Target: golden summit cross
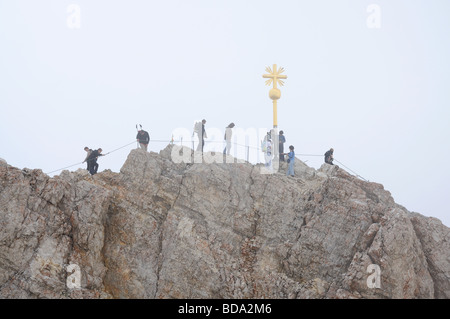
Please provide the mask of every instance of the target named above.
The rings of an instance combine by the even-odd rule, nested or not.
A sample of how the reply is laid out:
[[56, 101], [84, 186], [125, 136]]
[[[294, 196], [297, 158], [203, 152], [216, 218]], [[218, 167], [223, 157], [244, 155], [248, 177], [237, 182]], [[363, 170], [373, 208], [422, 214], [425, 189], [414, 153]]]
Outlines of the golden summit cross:
[[285, 72], [284, 68], [277, 68], [277, 64], [273, 64], [273, 69], [266, 67], [266, 71], [269, 74], [264, 74], [262, 78], [268, 78], [265, 83], [267, 86], [273, 84], [273, 88], [269, 92], [269, 96], [273, 101], [273, 127], [277, 129], [277, 101], [281, 96], [281, 91], [277, 88], [277, 84], [280, 84], [280, 86], [284, 86], [284, 81], [281, 79], [287, 79], [287, 75], [282, 75], [281, 73]]

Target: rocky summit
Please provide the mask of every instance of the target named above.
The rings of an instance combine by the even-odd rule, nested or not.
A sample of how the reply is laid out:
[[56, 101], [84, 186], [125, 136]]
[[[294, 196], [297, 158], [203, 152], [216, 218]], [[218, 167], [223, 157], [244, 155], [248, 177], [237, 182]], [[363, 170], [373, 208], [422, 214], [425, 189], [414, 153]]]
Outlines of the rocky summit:
[[[178, 147], [170, 145], [159, 153], [132, 150], [119, 173], [107, 170], [92, 176], [86, 170], [64, 171], [58, 176], [50, 177], [38, 169], [17, 169], [0, 160], [0, 298], [425, 298], [450, 298], [450, 230], [437, 219], [411, 212], [396, 203], [389, 192], [380, 184], [360, 180], [340, 168], [326, 164], [316, 171], [296, 158], [295, 177], [287, 177], [284, 172], [264, 175], [263, 166], [232, 160], [227, 163], [198, 163], [194, 161], [173, 161], [173, 154], [180, 154]], [[182, 153], [193, 159], [189, 149], [183, 148]]]

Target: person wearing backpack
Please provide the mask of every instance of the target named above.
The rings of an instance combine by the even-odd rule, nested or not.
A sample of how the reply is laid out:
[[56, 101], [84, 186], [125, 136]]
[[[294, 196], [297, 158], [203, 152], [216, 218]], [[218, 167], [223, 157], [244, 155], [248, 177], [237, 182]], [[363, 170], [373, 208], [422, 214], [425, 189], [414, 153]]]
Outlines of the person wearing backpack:
[[333, 162], [334, 159], [333, 156], [334, 149], [333, 148], [329, 148], [331, 149], [327, 151], [324, 155], [325, 159], [325, 163], [332, 165], [334, 165]]
[[98, 157], [103, 156], [101, 147], [97, 150], [93, 150], [88, 157], [87, 160], [90, 174], [94, 176], [97, 172], [99, 165], [97, 162]]
[[149, 133], [141, 128], [142, 129], [138, 131], [136, 138], [139, 143], [141, 149], [144, 149], [146, 152], [147, 150], [150, 139]]
[[196, 122], [194, 126], [194, 131], [192, 136], [194, 136], [194, 133], [196, 133], [198, 137], [199, 142], [197, 148], [197, 152], [201, 151], [203, 153], [204, 146], [205, 142], [205, 138], [207, 138], [207, 136], [205, 128], [206, 120], [204, 119], [200, 122]]
[[288, 169], [286, 175], [294, 177], [294, 170], [295, 156], [294, 147], [295, 146], [291, 145], [289, 147], [290, 152], [288, 153], [283, 153], [283, 155], [287, 155], [288, 156], [287, 161], [288, 165]]

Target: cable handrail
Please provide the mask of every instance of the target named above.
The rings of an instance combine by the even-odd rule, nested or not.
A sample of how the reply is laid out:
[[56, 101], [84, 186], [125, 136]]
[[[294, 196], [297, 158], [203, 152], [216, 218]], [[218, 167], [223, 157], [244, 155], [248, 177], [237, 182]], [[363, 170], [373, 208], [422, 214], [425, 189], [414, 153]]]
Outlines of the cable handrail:
[[[152, 142], [168, 143], [172, 144], [177, 143], [194, 143], [199, 141], [193, 140], [186, 140], [188, 141], [182, 139], [178, 140], [170, 139], [172, 140], [162, 140], [156, 139], [154, 140], [150, 140], [149, 143]], [[367, 182], [369, 181], [363, 177], [359, 174], [345, 165], [341, 162], [335, 159], [334, 160], [351, 172], [357, 177]], [[262, 152], [264, 151], [261, 148], [256, 146], [240, 144], [240, 143], [233, 142], [232, 145], [244, 147], [248, 149], [255, 149]], [[63, 170], [85, 163], [84, 162], [80, 162], [61, 168], [57, 169], [45, 174], [51, 174]], [[132, 144], [136, 143], [136, 139], [133, 142], [126, 144], [111, 151], [101, 156], [105, 156], [124, 148]], [[296, 156], [305, 157], [321, 157], [325, 155], [317, 154], [296, 154]], [[219, 141], [209, 140], [208, 143], [221, 143], [223, 144], [227, 142], [225, 140]]]

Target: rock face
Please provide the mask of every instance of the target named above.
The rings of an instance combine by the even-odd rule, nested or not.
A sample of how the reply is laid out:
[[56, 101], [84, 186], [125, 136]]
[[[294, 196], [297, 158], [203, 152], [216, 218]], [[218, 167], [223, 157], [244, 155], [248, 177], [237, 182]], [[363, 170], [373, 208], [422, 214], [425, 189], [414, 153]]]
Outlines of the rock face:
[[18, 169], [0, 161], [0, 298], [450, 298], [450, 230], [438, 220], [410, 212], [395, 203], [391, 195], [379, 184], [361, 181], [339, 168], [325, 164], [317, 171], [296, 159], [296, 178], [288, 177], [283, 174], [261, 174], [261, 166], [245, 163], [176, 163], [172, 159], [177, 150], [169, 146], [158, 154], [132, 150], [119, 173], [105, 171], [93, 176], [81, 169], [75, 172], [64, 171], [58, 176], [51, 178], [39, 170]]

